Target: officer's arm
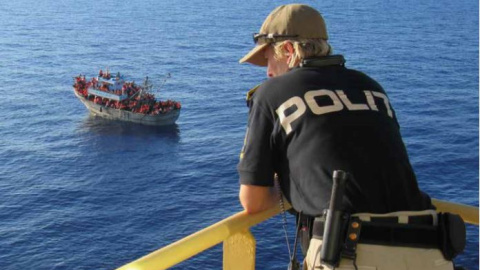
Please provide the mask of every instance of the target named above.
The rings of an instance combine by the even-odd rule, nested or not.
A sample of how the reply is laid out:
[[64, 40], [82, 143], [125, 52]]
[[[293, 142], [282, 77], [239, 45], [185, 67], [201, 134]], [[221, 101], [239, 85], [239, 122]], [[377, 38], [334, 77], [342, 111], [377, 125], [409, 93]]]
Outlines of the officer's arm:
[[266, 210], [275, 206], [279, 201], [279, 195], [278, 189], [273, 187], [269, 187], [249, 185], [243, 185], [243, 183], [240, 187], [239, 197], [242, 205], [245, 210], [248, 214], [252, 214], [260, 212]]

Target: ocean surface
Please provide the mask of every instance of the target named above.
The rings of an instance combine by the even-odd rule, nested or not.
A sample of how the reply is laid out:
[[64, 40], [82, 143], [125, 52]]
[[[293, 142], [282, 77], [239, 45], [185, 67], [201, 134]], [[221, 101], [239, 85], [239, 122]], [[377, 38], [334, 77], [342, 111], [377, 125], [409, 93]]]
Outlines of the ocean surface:
[[[253, 46], [251, 34], [258, 31], [264, 19], [273, 8], [288, 1], [217, 0], [163, 1], [146, 0], [128, 1], [76, 1], [17, 0], [0, 2], [0, 92], [1, 96], [0, 147], [0, 270], [43, 269], [114, 269], [240, 211], [236, 166], [243, 140], [247, 117], [244, 96], [247, 90], [266, 79], [264, 68], [238, 64], [238, 60]], [[384, 86], [396, 111], [407, 148], [421, 188], [435, 198], [475, 206], [479, 205], [479, 114], [478, 101], [479, 87], [478, 1], [416, 0], [395, 1], [373, 0], [358, 1], [338, 0], [304, 1], [324, 14], [334, 51], [347, 57], [347, 66], [367, 73]], [[105, 120], [90, 115], [72, 93], [73, 77], [81, 73], [90, 78], [108, 67], [112, 73], [121, 72], [130, 80], [141, 82], [146, 75], [159, 87], [169, 72], [172, 76], [157, 93], [158, 98], [179, 100], [183, 106], [179, 120], [174, 127], [158, 128]], [[280, 215], [252, 228], [257, 241], [257, 269], [286, 269], [289, 258]], [[222, 251], [221, 244], [178, 265], [173, 269], [222, 269]], [[479, 227], [469, 225], [466, 251], [455, 262], [471, 269], [479, 269]], [[293, 220], [288, 216], [287, 230], [293, 243]]]

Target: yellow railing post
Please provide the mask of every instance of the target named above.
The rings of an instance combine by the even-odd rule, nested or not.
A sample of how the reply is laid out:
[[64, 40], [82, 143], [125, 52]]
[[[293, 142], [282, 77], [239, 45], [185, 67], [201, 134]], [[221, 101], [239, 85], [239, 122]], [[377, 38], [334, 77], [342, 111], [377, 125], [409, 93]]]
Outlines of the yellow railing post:
[[247, 230], [235, 234], [228, 238], [223, 242], [223, 270], [255, 270], [255, 263], [256, 241], [255, 239], [249, 230]]

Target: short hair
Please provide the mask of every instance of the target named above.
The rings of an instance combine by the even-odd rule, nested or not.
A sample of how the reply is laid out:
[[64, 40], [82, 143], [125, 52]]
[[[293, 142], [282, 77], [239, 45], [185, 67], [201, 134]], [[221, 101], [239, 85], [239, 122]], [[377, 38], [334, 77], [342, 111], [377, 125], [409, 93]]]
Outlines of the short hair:
[[298, 40], [288, 40], [277, 42], [272, 45], [274, 49], [274, 57], [279, 58], [284, 57], [288, 53], [285, 49], [283, 45], [288, 42], [292, 44], [294, 49], [294, 53], [288, 64], [291, 69], [296, 66], [304, 59], [314, 57], [320, 57], [330, 55], [333, 51], [331, 46], [326, 40], [322, 39], [302, 39]]

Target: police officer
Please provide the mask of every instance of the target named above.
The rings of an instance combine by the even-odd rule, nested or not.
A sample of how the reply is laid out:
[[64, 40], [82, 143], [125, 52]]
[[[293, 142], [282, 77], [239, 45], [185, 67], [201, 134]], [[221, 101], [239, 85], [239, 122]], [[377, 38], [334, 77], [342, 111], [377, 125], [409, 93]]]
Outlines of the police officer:
[[[274, 174], [278, 175], [281, 192], [297, 212], [307, 218], [308, 238], [313, 235], [304, 263], [304, 269], [331, 269], [333, 265], [324, 265], [319, 255], [322, 244], [322, 226], [320, 218], [328, 207], [332, 185], [332, 174], [334, 170], [342, 170], [351, 174], [341, 208], [363, 222], [365, 230], [361, 233], [352, 258], [343, 258], [338, 262], [337, 267], [366, 267], [370, 269], [453, 269], [453, 263], [444, 257], [432, 239], [415, 240], [423, 231], [414, 228], [424, 226], [436, 226], [437, 217], [429, 197], [420, 191], [403, 142], [394, 110], [382, 86], [363, 73], [346, 67], [343, 55], [333, 55], [324, 20], [319, 12], [307, 5], [291, 4], [278, 7], [269, 14], [258, 33], [254, 34], [255, 47], [239, 61], [266, 67], [269, 79], [248, 93], [247, 97], [250, 110], [245, 142], [237, 169], [240, 177], [240, 201], [247, 213], [256, 213], [272, 207], [279, 203], [280, 193], [275, 187]], [[407, 227], [405, 235], [396, 235], [396, 227]], [[398, 238], [404, 239], [397, 243]]]

